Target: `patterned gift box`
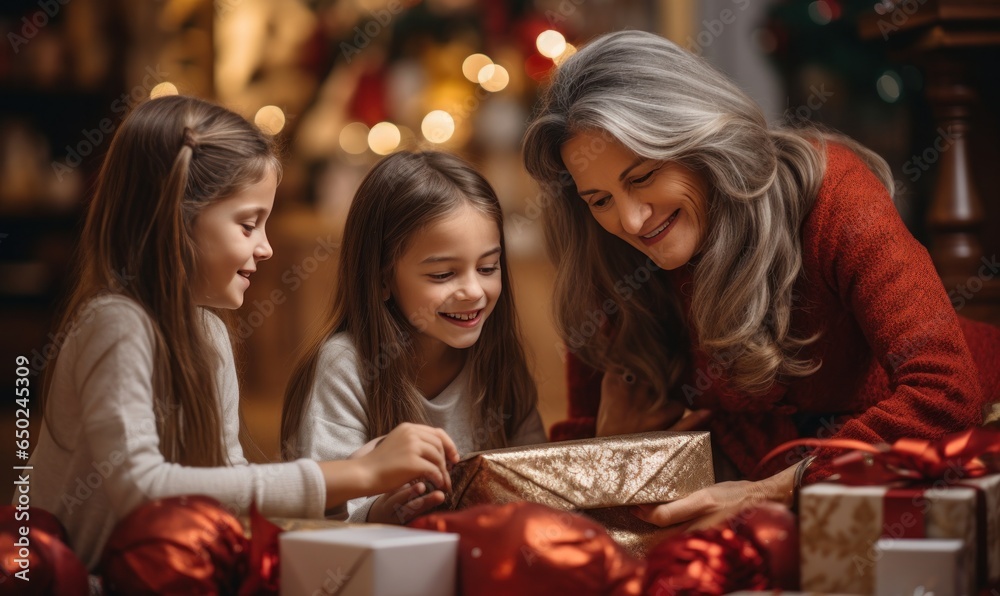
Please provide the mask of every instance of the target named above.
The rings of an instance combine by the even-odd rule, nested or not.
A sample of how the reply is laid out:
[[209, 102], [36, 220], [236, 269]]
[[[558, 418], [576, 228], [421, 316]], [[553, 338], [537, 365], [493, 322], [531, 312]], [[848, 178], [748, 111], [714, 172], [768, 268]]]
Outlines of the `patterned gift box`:
[[[979, 583], [996, 583], [1000, 575], [1000, 474], [980, 478], [956, 480], [947, 488], [917, 488], [891, 489], [885, 486], [847, 486], [830, 483], [817, 484], [801, 490], [799, 504], [801, 552], [802, 588], [808, 591], [873, 594], [879, 555], [876, 546], [880, 538], [906, 538], [915, 537], [963, 540], [966, 545], [969, 563], [964, 584], [969, 593], [974, 594]], [[978, 575], [985, 572], [985, 579]]]
[[604, 525], [615, 540], [635, 555], [642, 555], [669, 532], [640, 520], [629, 513], [626, 506], [675, 500], [714, 483], [710, 438], [708, 432], [674, 432], [662, 431], [493, 450], [470, 454], [452, 469], [453, 490], [443, 507], [455, 510], [482, 504], [502, 504], [518, 501], [531, 501], [562, 510], [586, 513]]

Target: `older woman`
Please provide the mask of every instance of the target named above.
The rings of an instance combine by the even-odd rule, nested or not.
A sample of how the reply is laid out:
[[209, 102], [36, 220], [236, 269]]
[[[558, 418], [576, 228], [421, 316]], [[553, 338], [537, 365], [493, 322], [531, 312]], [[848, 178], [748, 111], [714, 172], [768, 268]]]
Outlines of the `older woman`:
[[[554, 440], [708, 424], [717, 447], [742, 478], [750, 477], [769, 449], [804, 435], [890, 442], [903, 436], [932, 438], [981, 423], [984, 403], [1000, 399], [996, 362], [1000, 360], [1000, 329], [959, 319], [925, 249], [908, 233], [892, 203], [893, 177], [884, 159], [848, 138], [816, 131], [770, 130], [759, 107], [734, 84], [703, 61], [656, 35], [629, 30], [600, 37], [565, 62], [554, 76], [525, 138], [525, 167], [550, 195], [544, 214], [548, 249], [558, 269], [555, 284], [557, 323], [569, 354], [571, 419], [553, 428]], [[759, 497], [788, 501], [795, 483], [828, 475], [828, 453], [812, 459], [796, 453], [772, 463], [764, 480], [722, 482], [679, 501], [641, 510], [640, 517], [663, 526], [688, 521], [694, 527], [708, 523]], [[977, 367], [969, 346], [989, 366]]]

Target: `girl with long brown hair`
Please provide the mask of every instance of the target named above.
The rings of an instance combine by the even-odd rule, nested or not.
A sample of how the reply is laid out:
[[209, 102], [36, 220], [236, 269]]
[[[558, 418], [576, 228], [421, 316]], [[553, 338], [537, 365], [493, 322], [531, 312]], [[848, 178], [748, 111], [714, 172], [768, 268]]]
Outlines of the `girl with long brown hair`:
[[[403, 422], [422, 422], [445, 429], [462, 452], [544, 442], [545, 436], [536, 407], [537, 392], [525, 360], [507, 272], [501, 207], [493, 189], [478, 172], [461, 159], [441, 152], [399, 153], [386, 157], [369, 172], [356, 193], [346, 221], [337, 288], [327, 321], [295, 370], [287, 391], [282, 423], [282, 440], [284, 457], [340, 458]], [[401, 524], [443, 501], [444, 493], [422, 481], [374, 499], [349, 501], [346, 513], [351, 520]]]
[[326, 509], [352, 498], [379, 493], [421, 476], [448, 485], [447, 463], [458, 459], [454, 445], [441, 430], [411, 424], [391, 432], [379, 446], [349, 461], [300, 461], [249, 466], [239, 444], [239, 389], [229, 332], [215, 311], [239, 308], [258, 264], [273, 254], [264, 231], [281, 171], [271, 140], [237, 114], [201, 100], [173, 95], [138, 105], [118, 129], [106, 156], [81, 237], [77, 279], [60, 326], [61, 349], [48, 371], [43, 434], [30, 460], [32, 504], [53, 512], [66, 527], [74, 551], [93, 569], [115, 522], [145, 500], [193, 493], [215, 497], [233, 512], [245, 513], [253, 500], [266, 516], [320, 517]]

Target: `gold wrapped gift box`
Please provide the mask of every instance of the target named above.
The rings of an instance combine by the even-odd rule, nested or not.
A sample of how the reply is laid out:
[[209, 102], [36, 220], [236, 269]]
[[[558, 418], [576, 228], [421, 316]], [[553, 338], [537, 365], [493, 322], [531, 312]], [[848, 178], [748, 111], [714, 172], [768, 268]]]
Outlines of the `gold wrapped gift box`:
[[502, 504], [519, 501], [531, 501], [561, 510], [585, 513], [603, 524], [614, 539], [634, 554], [641, 555], [671, 532], [637, 519], [627, 510], [628, 506], [676, 500], [714, 483], [714, 477], [709, 433], [661, 431], [509, 448], [471, 453], [452, 469], [453, 489], [443, 507], [456, 510], [483, 504]]

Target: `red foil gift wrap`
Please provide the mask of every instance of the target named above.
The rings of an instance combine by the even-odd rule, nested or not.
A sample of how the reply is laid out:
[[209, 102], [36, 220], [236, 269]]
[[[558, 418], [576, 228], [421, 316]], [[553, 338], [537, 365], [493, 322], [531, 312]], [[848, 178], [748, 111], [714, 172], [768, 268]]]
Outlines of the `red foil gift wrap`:
[[667, 595], [726, 594], [738, 590], [761, 590], [765, 589], [794, 590], [798, 588], [799, 545], [794, 514], [779, 504], [765, 502], [751, 509], [742, 511], [717, 527], [673, 536], [656, 546], [648, 556], [644, 592], [649, 595]]
[[579, 515], [528, 502], [501, 505], [486, 505], [469, 508], [459, 512], [432, 513], [409, 523], [411, 528], [459, 533], [459, 592], [469, 596], [534, 595], [568, 594], [574, 596], [597, 595], [637, 595], [641, 593], [644, 565], [611, 539], [599, 524]]
[[764, 559], [752, 541], [728, 528], [711, 528], [669, 538], [654, 548], [649, 554], [647, 560], [648, 569], [644, 594], [650, 595], [693, 596], [702, 594], [715, 595], [727, 594], [737, 589], [761, 590], [768, 586]]
[[[0, 557], [2, 564], [0, 571], [0, 595], [15, 594], [52, 594], [85, 595], [89, 593], [89, 582], [87, 569], [67, 545], [65, 529], [54, 515], [36, 507], [28, 507], [18, 511], [14, 506], [6, 505], [0, 507]], [[27, 528], [25, 537], [23, 528]]]
[[448, 496], [443, 508], [457, 510], [484, 504], [502, 504], [527, 501], [566, 511], [582, 511], [602, 523], [613, 538], [635, 556], [642, 556], [669, 533], [630, 514], [627, 506], [675, 500], [714, 483], [710, 438], [708, 432], [670, 432], [662, 431], [501, 449], [470, 454], [452, 469], [453, 490]]
[[107, 594], [202, 594], [237, 593], [248, 572], [248, 543], [239, 520], [227, 511], [214, 499], [202, 496], [184, 496], [151, 501], [140, 506], [119, 522], [106, 544], [100, 567]]
[[249, 522], [251, 535], [249, 551], [249, 573], [238, 593], [242, 596], [252, 596], [275, 595], [279, 593], [280, 585], [280, 567], [279, 536], [283, 531], [281, 527], [270, 521], [260, 514], [255, 503], [251, 503]]

